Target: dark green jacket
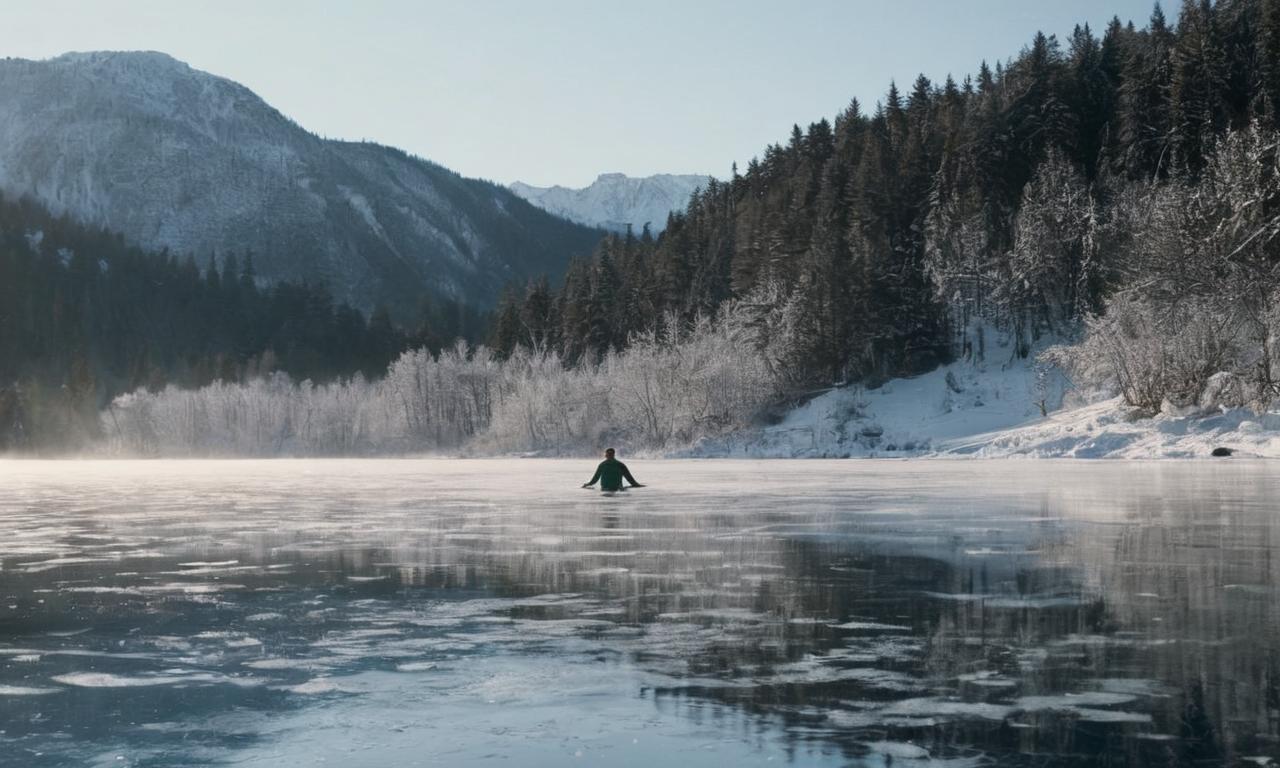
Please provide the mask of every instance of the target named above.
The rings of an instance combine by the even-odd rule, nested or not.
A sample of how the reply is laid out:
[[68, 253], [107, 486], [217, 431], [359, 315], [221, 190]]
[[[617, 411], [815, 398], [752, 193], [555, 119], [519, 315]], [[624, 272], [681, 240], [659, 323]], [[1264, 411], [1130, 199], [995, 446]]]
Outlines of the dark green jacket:
[[607, 491], [616, 491], [624, 488], [622, 482], [624, 478], [633, 486], [640, 485], [631, 475], [626, 465], [615, 459], [606, 459], [598, 465], [596, 472], [587, 485], [593, 485], [599, 480], [601, 485], [601, 489]]

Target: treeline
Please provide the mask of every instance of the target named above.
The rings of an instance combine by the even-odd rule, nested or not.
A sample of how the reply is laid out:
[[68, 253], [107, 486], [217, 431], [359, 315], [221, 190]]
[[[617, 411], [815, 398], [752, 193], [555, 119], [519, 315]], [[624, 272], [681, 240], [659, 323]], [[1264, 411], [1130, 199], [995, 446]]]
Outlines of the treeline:
[[29, 200], [0, 199], [0, 449], [62, 449], [82, 446], [99, 436], [99, 409], [120, 392], [167, 386], [199, 387], [215, 381], [238, 382], [278, 370], [300, 380], [326, 381], [358, 374], [381, 376], [389, 362], [410, 346], [442, 347], [458, 336], [473, 337], [483, 330], [485, 319], [471, 311], [438, 302], [423, 305], [419, 326], [409, 334], [392, 324], [386, 312], [375, 312], [371, 318], [344, 304], [337, 304], [321, 286], [286, 283], [264, 286], [255, 277], [252, 254], [229, 254], [200, 266], [192, 259], [144, 252], [126, 245], [118, 235], [55, 216]]
[[[756, 325], [781, 350], [784, 377], [797, 387], [916, 373], [955, 356], [983, 356], [983, 329], [995, 327], [1013, 338], [1013, 354], [1027, 355], [1041, 336], [1068, 337], [1080, 332], [1083, 319], [1101, 314], [1110, 295], [1139, 278], [1127, 252], [1137, 236], [1134, 202], [1160, 189], [1201, 190], [1222, 138], [1235, 131], [1274, 131], [1280, 111], [1280, 0], [1187, 0], [1173, 24], [1157, 5], [1145, 29], [1114, 19], [1100, 35], [1079, 26], [1065, 43], [1039, 33], [1018, 56], [965, 78], [936, 83], [921, 75], [904, 94], [895, 85], [869, 115], [856, 100], [835, 119], [794, 128], [789, 139], [694, 196], [686, 211], [672, 215], [660, 239], [630, 235], [607, 238], [591, 260], [573, 263], [559, 291], [540, 281], [508, 294], [497, 313], [490, 344], [503, 355], [520, 346], [552, 349], [569, 361], [595, 361], [641, 332], [661, 329], [663, 317], [713, 317], [731, 298], [756, 309]], [[1205, 215], [1231, 217], [1221, 206]], [[1270, 238], [1252, 245], [1274, 248]]]
[[598, 364], [567, 365], [556, 353], [519, 349], [502, 360], [485, 347], [470, 347], [462, 342], [437, 354], [421, 349], [404, 352], [379, 380], [358, 376], [321, 385], [295, 382], [281, 374], [240, 384], [216, 383], [194, 390], [169, 387], [159, 391], [139, 391], [117, 397], [101, 416], [106, 448], [113, 453], [134, 456], [312, 456], [439, 451], [594, 453], [602, 443], [658, 450], [749, 426], [778, 392], [769, 355], [736, 307], [729, 306], [715, 324], [705, 320], [689, 327], [670, 317], [666, 333], [636, 336], [625, 352], [611, 352]]

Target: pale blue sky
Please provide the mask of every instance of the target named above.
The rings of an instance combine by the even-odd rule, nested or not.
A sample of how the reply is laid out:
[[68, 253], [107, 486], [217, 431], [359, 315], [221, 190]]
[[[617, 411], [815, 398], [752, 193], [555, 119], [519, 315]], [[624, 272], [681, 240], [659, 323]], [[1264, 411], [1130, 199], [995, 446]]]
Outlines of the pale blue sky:
[[[784, 139], [792, 125], [832, 116], [856, 95], [870, 110], [895, 77], [905, 88], [920, 71], [936, 80], [975, 71], [980, 60], [1008, 59], [1039, 30], [1065, 37], [1076, 22], [1089, 22], [1099, 33], [1112, 14], [1144, 26], [1152, 8], [1150, 0], [845, 0], [786, 2], [767, 0], [662, 0], [623, 2], [580, 0], [459, 0], [455, 2], [232, 0], [42, 0], [6, 6], [0, 26], [0, 55], [43, 59], [69, 50], [158, 49], [206, 70], [241, 82], [308, 129], [332, 137], [373, 140], [407, 149], [470, 176], [543, 184], [586, 185], [600, 172], [726, 174], [733, 160], [743, 164], [770, 142]], [[1171, 21], [1180, 5], [1165, 3]]]

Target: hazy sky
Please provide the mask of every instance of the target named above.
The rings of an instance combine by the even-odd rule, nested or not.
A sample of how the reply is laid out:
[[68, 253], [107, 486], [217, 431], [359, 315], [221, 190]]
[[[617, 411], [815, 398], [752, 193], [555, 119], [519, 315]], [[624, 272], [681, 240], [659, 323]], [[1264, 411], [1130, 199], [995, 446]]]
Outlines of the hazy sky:
[[[144, 49], [164, 51], [197, 67], [241, 82], [308, 129], [330, 137], [373, 140], [409, 150], [471, 176], [539, 184], [587, 185], [599, 172], [726, 174], [735, 159], [743, 164], [770, 142], [785, 139], [792, 125], [832, 116], [856, 95], [870, 111], [894, 78], [906, 88], [920, 71], [933, 79], [973, 72], [981, 59], [1008, 59], [1039, 30], [1065, 37], [1077, 22], [1089, 22], [1099, 33], [1112, 14], [1143, 26], [1151, 11], [1150, 0], [841, 0], [798, 2], [755, 0], [455, 0], [451, 2], [286, 0], [43, 0], [8, 4], [0, 22], [0, 55], [43, 59], [69, 50]], [[1176, 19], [1177, 0], [1166, 11]]]

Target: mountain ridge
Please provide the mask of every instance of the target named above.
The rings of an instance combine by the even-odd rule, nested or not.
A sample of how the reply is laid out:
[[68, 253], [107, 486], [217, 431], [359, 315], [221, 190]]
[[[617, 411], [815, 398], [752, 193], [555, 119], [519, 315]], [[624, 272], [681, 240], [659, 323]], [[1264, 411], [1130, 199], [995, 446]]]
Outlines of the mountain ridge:
[[367, 310], [385, 303], [405, 317], [424, 294], [434, 294], [478, 306], [491, 305], [504, 285], [543, 273], [559, 274], [571, 256], [585, 254], [601, 237], [598, 231], [556, 218], [495, 183], [468, 178], [435, 163], [377, 143], [326, 139], [300, 126], [242, 84], [199, 70], [162, 52], [73, 52], [46, 60], [0, 59], [0, 193], [29, 196], [58, 213], [118, 231], [140, 247], [206, 258], [251, 251], [259, 275], [265, 280], [305, 280], [326, 283], [337, 296]]

